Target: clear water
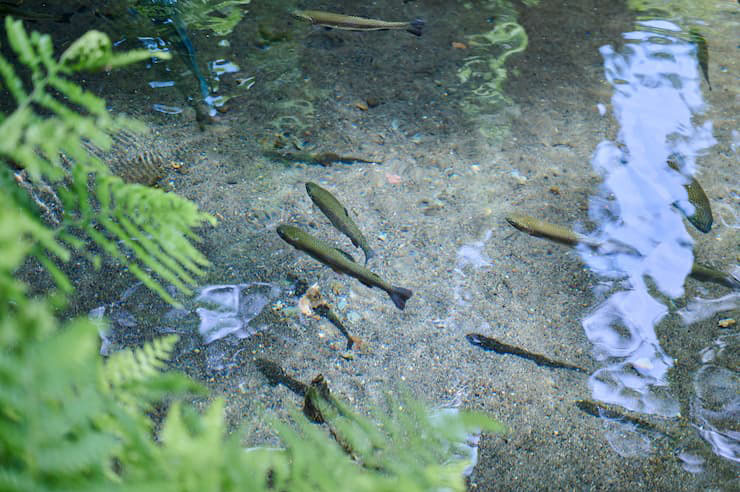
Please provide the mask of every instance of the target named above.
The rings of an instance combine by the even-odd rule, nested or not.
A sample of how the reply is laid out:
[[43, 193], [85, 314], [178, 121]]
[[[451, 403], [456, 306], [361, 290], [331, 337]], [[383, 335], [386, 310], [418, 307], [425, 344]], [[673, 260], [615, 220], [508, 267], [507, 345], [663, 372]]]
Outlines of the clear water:
[[[513, 6], [505, 1], [471, 2], [446, 1], [301, 3], [253, 0], [243, 21], [225, 38], [194, 29], [189, 32], [212, 96], [201, 102], [198, 82], [182, 57], [86, 79], [87, 87], [106, 98], [112, 110], [130, 113], [159, 129], [184, 165], [169, 175], [170, 186], [220, 219], [217, 228], [200, 231], [213, 268], [183, 310], [172, 310], [126, 276], [90, 281], [90, 293], [81, 288], [77, 310], [109, 317], [112, 328], [101, 335], [105, 352], [136, 343], [159, 333], [179, 333], [181, 340], [175, 365], [212, 387], [214, 395], [225, 395], [233, 422], [249, 420], [259, 406], [282, 412], [301, 403], [284, 387], [269, 387], [253, 363], [257, 357], [276, 361], [304, 382], [321, 372], [350, 404], [363, 410], [381, 399], [384, 391], [403, 385], [435, 406], [454, 399], [462, 406], [486, 411], [510, 427], [509, 434], [476, 440], [480, 457], [470, 477], [471, 488], [488, 490], [559, 489], [729, 490], [738, 486], [740, 401], [738, 389], [738, 291], [687, 277], [695, 261], [739, 277], [738, 99], [740, 7], [733, 1], [670, 2], [585, 0]], [[306, 181], [316, 181], [339, 197], [377, 252], [369, 267], [392, 283], [415, 291], [404, 312], [396, 309], [384, 293], [337, 274], [281, 241], [274, 228], [281, 223], [294, 224], [362, 258], [311, 202], [303, 189]], [[427, 23], [420, 38], [401, 31], [360, 33], [314, 28], [289, 16], [297, 6], [393, 20], [423, 18]], [[173, 42], [140, 25], [129, 31], [82, 13], [74, 27], [54, 25], [56, 45], [90, 27], [109, 30], [121, 49], [153, 45], [173, 48]], [[515, 211], [568, 227], [605, 246], [570, 248], [514, 230], [504, 218]], [[519, 357], [486, 352], [465, 342], [467, 333], [479, 333], [538, 354], [587, 368], [589, 376], [539, 366]], [[297, 304], [306, 287], [315, 283], [362, 347], [347, 351], [344, 336], [328, 321], [303, 314]], [[684, 186], [694, 176], [711, 202], [715, 222], [708, 234], [696, 231], [678, 208], [691, 212]], [[574, 403], [591, 399], [651, 425], [584, 413]], [[711, 92], [698, 63], [689, 28], [698, 28], [708, 43]], [[321, 166], [304, 158], [324, 151], [371, 161]], [[196, 121], [198, 103], [205, 102], [212, 119], [203, 126]], [[254, 445], [274, 439], [258, 422]], [[669, 156], [679, 156], [679, 169], [667, 166]]]

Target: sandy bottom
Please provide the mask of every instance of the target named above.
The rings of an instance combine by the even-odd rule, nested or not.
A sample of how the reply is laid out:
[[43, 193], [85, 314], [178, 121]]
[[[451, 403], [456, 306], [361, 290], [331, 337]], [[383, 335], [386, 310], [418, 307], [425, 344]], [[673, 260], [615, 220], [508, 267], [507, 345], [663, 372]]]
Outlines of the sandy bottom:
[[[186, 301], [186, 312], [173, 313], [141, 288], [130, 292], [118, 309], [134, 316], [117, 342], [125, 346], [174, 329], [182, 336], [175, 364], [226, 398], [230, 422], [255, 421], [258, 429], [249, 444], [273, 442], [274, 436], [258, 422], [261, 407], [281, 414], [302, 402], [284, 387], [269, 387], [254, 362], [258, 357], [280, 362], [291, 375], [306, 382], [321, 372], [335, 391], [361, 412], [382, 400], [383, 392], [402, 386], [435, 406], [457, 403], [487, 413], [507, 425], [508, 434], [483, 436], [479, 463], [469, 480], [471, 490], [690, 490], [731, 488], [737, 467], [716, 456], [685, 419], [652, 419], [678, 438], [650, 435], [643, 447], [632, 444], [616, 453], [606, 436], [632, 431], [580, 411], [573, 402], [591, 398], [587, 374], [538, 366], [519, 357], [486, 352], [466, 342], [465, 334], [475, 332], [594, 371], [599, 367], [580, 322], [602, 299], [593, 290], [602, 281], [585, 267], [574, 250], [517, 232], [503, 218], [513, 210], [567, 226], [586, 220], [589, 201], [601, 181], [589, 162], [598, 142], [615, 139], [619, 128], [610, 110], [611, 87], [604, 79], [600, 46], [622, 47], [622, 33], [633, 29], [634, 18], [620, 2], [591, 0], [523, 9], [518, 19], [529, 35], [528, 49], [507, 61], [506, 99], [471, 112], [473, 82], [462, 84], [456, 73], [469, 56], [486, 54], [482, 47], [453, 48], [451, 42], [468, 43], [469, 35], [491, 31], [499, 12], [442, 1], [388, 2], [388, 9], [345, 1], [346, 12], [390, 18], [422, 17], [428, 21], [422, 38], [399, 31], [360, 33], [316, 30], [291, 19], [282, 10], [255, 0], [246, 19], [229, 38], [230, 47], [217, 47], [213, 38], [193, 36], [204, 60], [224, 58], [241, 68], [220, 78], [220, 94], [236, 95], [202, 132], [181, 93], [171, 88], [152, 89], [146, 84], [186, 70], [179, 60], [148, 69], [129, 69], [127, 78], [113, 75], [89, 82], [114, 107], [155, 125], [183, 165], [168, 176], [173, 188], [219, 218], [218, 227], [202, 230], [203, 250], [214, 264], [202, 286], [231, 285], [252, 311], [236, 335], [204, 344], [194, 298]], [[403, 312], [395, 308], [386, 294], [337, 274], [281, 241], [274, 228], [290, 222], [364, 259], [312, 204], [303, 187], [308, 180], [321, 184], [342, 201], [377, 252], [369, 267], [392, 283], [415, 291]], [[718, 143], [701, 161], [700, 180], [714, 206], [731, 226], [738, 208], [737, 155], [731, 145], [737, 122], [737, 49], [730, 35], [711, 41], [718, 62], [709, 64], [714, 91], [704, 93]], [[671, 389], [687, 411], [692, 393], [691, 376], [700, 364], [699, 351], [723, 333], [737, 333], [717, 326], [724, 313], [686, 327], [672, 313], [655, 329], [663, 349], [679, 362], [671, 373]], [[300, 315], [295, 307], [300, 293], [315, 282], [352, 334], [366, 342], [361, 349], [346, 350], [344, 337], [329, 322]], [[694, 233], [696, 254], [708, 263], [726, 267], [737, 263], [737, 233], [719, 221], [709, 234]], [[118, 301], [133, 280], [114, 269], [101, 289], [97, 277], [82, 277], [77, 313]], [[380, 162], [322, 165], [277, 160], [267, 152], [332, 152]], [[679, 308], [695, 296], [714, 297], [727, 294], [726, 289], [688, 280], [685, 295], [672, 301]], [[704, 473], [684, 472], [678, 453], [688, 450], [705, 458]], [[266, 26], [286, 37], [260, 49], [254, 41]], [[175, 116], [151, 111], [153, 103], [184, 108]], [[238, 85], [252, 75], [255, 86]]]

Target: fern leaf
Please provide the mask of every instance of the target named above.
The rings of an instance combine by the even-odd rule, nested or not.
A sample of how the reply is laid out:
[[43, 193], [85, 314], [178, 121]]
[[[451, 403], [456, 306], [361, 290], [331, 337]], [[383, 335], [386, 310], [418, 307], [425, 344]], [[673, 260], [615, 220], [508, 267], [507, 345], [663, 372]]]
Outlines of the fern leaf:
[[60, 441], [57, 446], [49, 445], [40, 450], [36, 457], [36, 463], [39, 472], [51, 475], [62, 475], [76, 473], [95, 467], [99, 467], [103, 457], [112, 455], [114, 449], [117, 445], [117, 441], [113, 436], [99, 433], [89, 433], [80, 439]]
[[8, 90], [19, 105], [29, 97], [23, 89], [23, 84], [12, 65], [0, 54], [0, 74]]
[[155, 340], [138, 349], [120, 351], [111, 355], [107, 362], [103, 373], [104, 379], [111, 387], [117, 387], [133, 381], [143, 381], [155, 375], [159, 374], [162, 369], [166, 367], [166, 363], [169, 359], [178, 339], [177, 335], [170, 335]]

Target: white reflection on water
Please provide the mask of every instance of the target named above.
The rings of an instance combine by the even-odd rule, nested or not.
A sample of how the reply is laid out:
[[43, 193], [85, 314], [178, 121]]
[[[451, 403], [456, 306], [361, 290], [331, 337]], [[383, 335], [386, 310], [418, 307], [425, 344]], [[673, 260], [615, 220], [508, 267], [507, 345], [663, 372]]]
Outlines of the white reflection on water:
[[264, 307], [278, 297], [281, 291], [278, 287], [268, 283], [258, 282], [253, 282], [245, 284], [205, 286], [200, 292], [195, 301], [198, 306], [195, 310], [200, 319], [199, 331], [206, 345], [228, 336], [240, 339], [248, 337], [256, 333], [260, 328], [250, 326], [250, 322], [261, 313]]
[[715, 453], [729, 460], [740, 463], [740, 377], [737, 370], [738, 356], [740, 349], [740, 334], [721, 336], [710, 346], [701, 351], [703, 366], [694, 374], [694, 387], [695, 395], [691, 405], [692, 420], [700, 434], [711, 446]]
[[[691, 119], [704, 110], [694, 46], [680, 37], [680, 27], [665, 21], [642, 24], [643, 30], [623, 34], [627, 43], [620, 53], [610, 46], [601, 47], [606, 77], [613, 87], [612, 106], [620, 128], [616, 142], [601, 142], [591, 163], [604, 180], [599, 192], [590, 202], [589, 217], [598, 227], [591, 237], [601, 243], [624, 244], [626, 248], [591, 250], [581, 249], [582, 258], [595, 272], [614, 280], [613, 291], [583, 322], [585, 333], [594, 345], [595, 356], [607, 364], [592, 375], [589, 382], [594, 398], [636, 411], [671, 417], [679, 415], [679, 404], [668, 387], [666, 376], [674, 361], [659, 345], [654, 328], [669, 312], [658, 294], [673, 298], [683, 295], [683, 283], [693, 264], [692, 240], [676, 207], [677, 203], [690, 213], [692, 209], [684, 186], [696, 170], [695, 158], [714, 143], [711, 121], [696, 125]], [[679, 162], [680, 171], [673, 170], [666, 164], [670, 156]]]

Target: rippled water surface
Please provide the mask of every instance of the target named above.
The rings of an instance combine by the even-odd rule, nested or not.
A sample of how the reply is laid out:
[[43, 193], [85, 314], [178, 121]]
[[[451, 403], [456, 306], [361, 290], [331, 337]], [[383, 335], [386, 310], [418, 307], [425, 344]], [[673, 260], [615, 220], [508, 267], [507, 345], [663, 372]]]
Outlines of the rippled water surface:
[[[85, 79], [86, 86], [106, 99], [112, 111], [132, 114], [151, 126], [173, 167], [160, 185], [189, 197], [220, 220], [216, 227], [202, 231], [204, 251], [213, 264], [197, 293], [174, 310], [117, 269], [105, 279], [81, 271], [75, 311], [110, 318], [111, 328], [100, 335], [104, 354], [166, 332], [181, 335], [175, 364], [226, 397], [231, 423], [257, 419], [258, 407], [282, 414], [302, 403], [287, 388], [269, 386], [254, 362], [259, 358], [275, 361], [303, 382], [321, 372], [351, 405], [364, 410], [381, 400], [384, 391], [404, 386], [433, 406], [458, 405], [487, 412], [510, 428], [506, 436], [482, 436], [470, 489], [495, 490], [555, 489], [668, 490], [736, 490], [740, 449], [738, 353], [740, 182], [738, 178], [740, 70], [740, 7], [734, 1], [527, 1], [285, 2], [252, 0], [242, 21], [226, 36], [185, 24], [192, 51], [182, 43], [182, 32], [101, 7], [80, 12], [72, 26], [47, 24], [59, 47], [91, 27], [109, 32], [119, 48], [169, 49], [174, 58]], [[390, 283], [414, 291], [404, 310], [397, 309], [385, 293], [335, 272], [281, 240], [274, 230], [282, 223], [293, 224], [363, 260], [365, 256], [310, 202], [304, 183], [317, 182], [340, 200], [376, 252], [367, 266]], [[389, 20], [425, 19], [421, 37], [399, 30], [360, 32], [315, 28], [290, 15], [295, 8], [326, 10]], [[537, 363], [538, 358], [484, 350], [466, 341], [474, 332], [526, 353], [582, 368], [585, 373]], [[300, 300], [313, 283], [357, 343], [348, 349], [347, 335]], [[535, 230], [532, 235], [511, 226], [514, 213], [562, 227], [570, 239]], [[256, 445], [274, 442], [269, 430], [257, 421]]]

